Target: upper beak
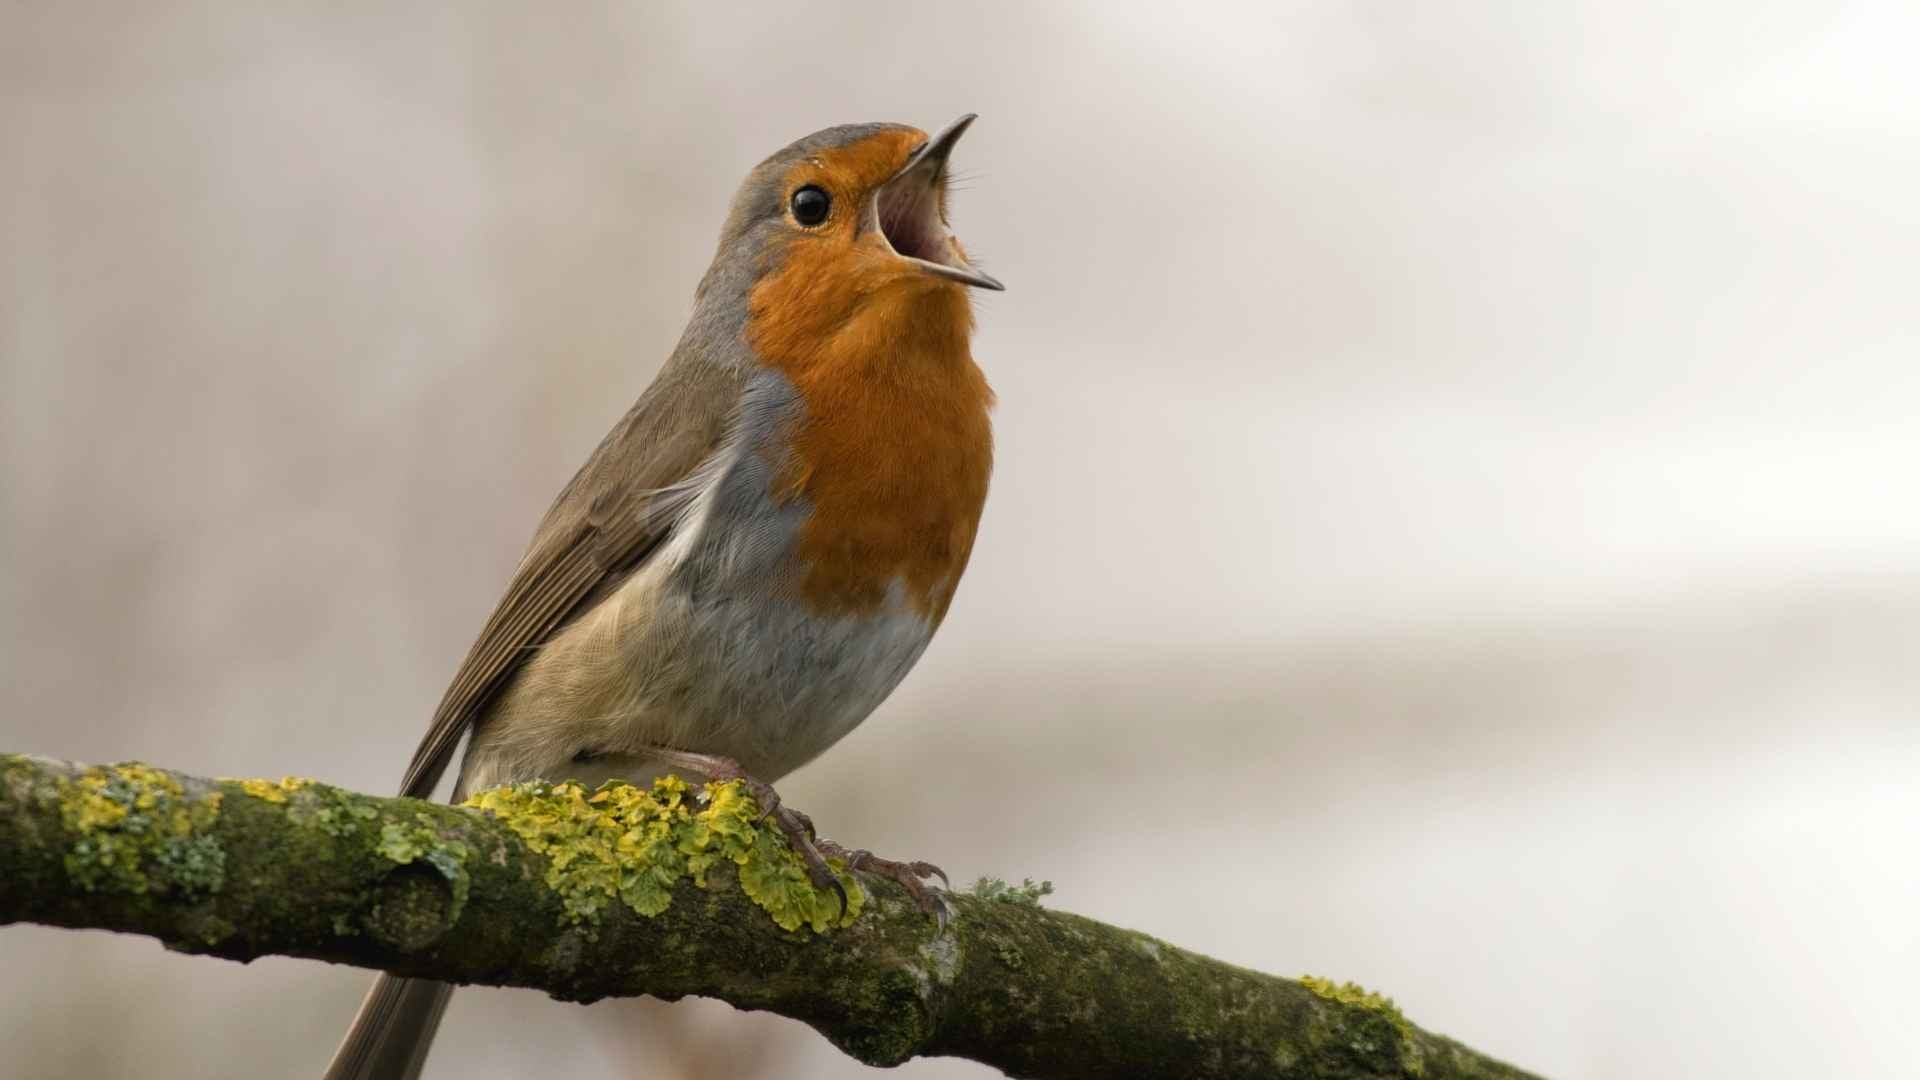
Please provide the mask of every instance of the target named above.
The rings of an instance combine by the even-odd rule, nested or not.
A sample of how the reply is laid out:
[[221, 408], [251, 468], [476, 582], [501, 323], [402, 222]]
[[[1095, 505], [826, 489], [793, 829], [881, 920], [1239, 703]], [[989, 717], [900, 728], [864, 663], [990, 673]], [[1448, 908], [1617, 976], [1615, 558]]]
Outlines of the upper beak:
[[902, 168], [879, 188], [871, 205], [872, 223], [896, 254], [933, 274], [978, 287], [1004, 291], [1004, 284], [970, 265], [947, 225], [943, 208], [948, 156], [977, 115], [967, 113], [939, 132], [911, 156]]

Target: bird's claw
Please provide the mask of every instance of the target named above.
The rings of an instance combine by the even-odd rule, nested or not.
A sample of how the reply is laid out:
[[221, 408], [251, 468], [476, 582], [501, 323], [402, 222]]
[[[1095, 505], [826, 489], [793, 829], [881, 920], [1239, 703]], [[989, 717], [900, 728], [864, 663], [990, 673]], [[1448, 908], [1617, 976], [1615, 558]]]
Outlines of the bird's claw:
[[848, 897], [844, 886], [828, 864], [815, 835], [813, 824], [806, 814], [781, 805], [776, 802], [774, 810], [763, 816], [771, 818], [804, 862], [810, 879], [816, 888], [831, 889], [838, 899], [839, 907], [836, 919], [845, 915], [848, 905]]
[[[820, 840], [817, 845], [829, 856], [844, 859], [849, 870], [866, 873], [892, 881], [902, 886], [922, 912], [934, 917], [942, 929], [947, 925], [950, 911], [940, 893], [951, 890], [948, 877], [940, 867], [924, 861], [904, 862], [881, 858], [864, 849], [850, 850], [830, 840]], [[923, 879], [938, 877], [942, 884], [936, 888]]]

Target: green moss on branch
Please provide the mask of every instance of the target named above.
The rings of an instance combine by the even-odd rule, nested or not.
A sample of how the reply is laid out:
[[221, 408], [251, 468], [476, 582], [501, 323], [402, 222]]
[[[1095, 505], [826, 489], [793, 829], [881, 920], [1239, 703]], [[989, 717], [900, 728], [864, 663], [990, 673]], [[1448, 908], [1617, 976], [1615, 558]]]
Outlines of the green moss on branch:
[[1518, 1078], [1525, 1074], [1413, 1026], [1385, 998], [1324, 980], [1289, 981], [1230, 966], [1135, 933], [1037, 906], [1045, 886], [991, 886], [951, 898], [952, 922], [941, 932], [891, 883], [848, 888], [849, 911], [812, 887], [799, 861], [736, 784], [709, 786], [697, 800], [674, 778], [645, 790], [617, 784], [589, 794], [575, 785], [523, 785], [480, 794], [465, 807], [362, 795], [303, 780], [207, 780], [136, 764], [93, 767], [0, 754], [0, 919], [146, 933], [177, 949], [244, 961], [265, 954], [300, 956], [455, 982], [530, 987], [576, 1002], [617, 995], [707, 996], [804, 1020], [856, 1059], [884, 1066], [929, 1053], [975, 1058], [1017, 1076]]

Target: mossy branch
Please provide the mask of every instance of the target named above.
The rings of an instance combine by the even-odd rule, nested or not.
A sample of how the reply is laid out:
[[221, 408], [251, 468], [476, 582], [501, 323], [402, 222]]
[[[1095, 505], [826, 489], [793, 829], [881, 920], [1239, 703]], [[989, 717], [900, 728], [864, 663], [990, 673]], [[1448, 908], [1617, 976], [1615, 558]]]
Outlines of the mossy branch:
[[364, 795], [305, 781], [209, 780], [136, 764], [91, 767], [34, 757], [0, 755], [0, 920], [149, 934], [173, 949], [243, 961], [273, 953], [456, 982], [535, 988], [565, 1000], [697, 994], [801, 1019], [859, 1061], [889, 1066], [919, 1055], [961, 1055], [1023, 1077], [1337, 1077], [1520, 1078], [1526, 1074], [1409, 1024], [1386, 998], [1318, 979], [1287, 980], [1240, 969], [1134, 932], [1039, 907], [1030, 891], [1000, 888], [951, 898], [952, 920], [942, 932], [892, 884], [850, 889], [851, 914], [811, 888], [796, 859], [736, 785], [715, 785], [698, 800], [671, 777], [651, 789], [530, 785], [482, 794], [470, 808]]

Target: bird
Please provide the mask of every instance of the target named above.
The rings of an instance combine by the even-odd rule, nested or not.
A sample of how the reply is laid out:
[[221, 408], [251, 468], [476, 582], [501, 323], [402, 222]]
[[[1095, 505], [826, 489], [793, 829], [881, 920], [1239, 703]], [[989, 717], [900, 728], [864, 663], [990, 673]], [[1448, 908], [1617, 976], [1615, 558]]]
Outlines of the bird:
[[[655, 378], [555, 499], [443, 697], [405, 773], [400, 794], [430, 799], [465, 739], [453, 797], [526, 780], [647, 783], [668, 770], [693, 780], [742, 780], [807, 863], [817, 883], [840, 889], [824, 858], [845, 856], [856, 869], [898, 881], [926, 911], [939, 913], [935, 865], [882, 859], [816, 837], [807, 816], [779, 802], [771, 784], [822, 753], [860, 724], [913, 668], [946, 615], [973, 548], [992, 470], [991, 387], [972, 355], [973, 290], [1004, 287], [973, 264], [948, 225], [949, 156], [976, 116], [968, 113], [932, 136], [907, 124], [875, 123], [832, 126], [791, 143], [753, 168], [735, 194], [682, 336]], [[411, 1078], [420, 1072], [452, 986], [381, 974], [325, 1072], [328, 1080]]]

